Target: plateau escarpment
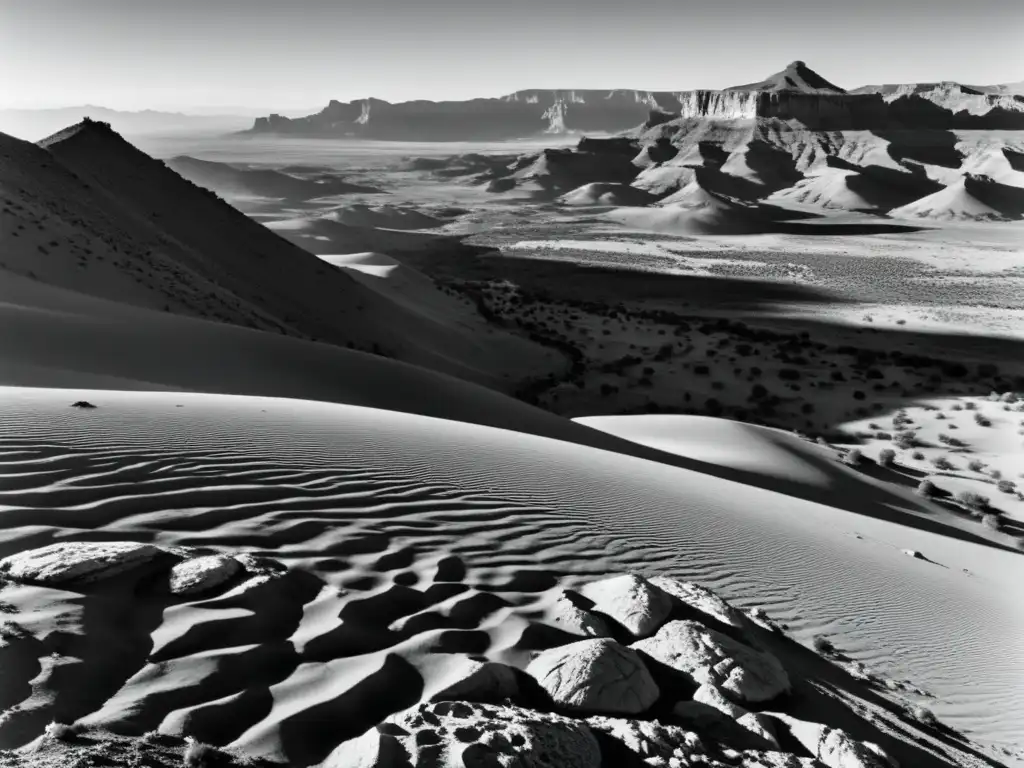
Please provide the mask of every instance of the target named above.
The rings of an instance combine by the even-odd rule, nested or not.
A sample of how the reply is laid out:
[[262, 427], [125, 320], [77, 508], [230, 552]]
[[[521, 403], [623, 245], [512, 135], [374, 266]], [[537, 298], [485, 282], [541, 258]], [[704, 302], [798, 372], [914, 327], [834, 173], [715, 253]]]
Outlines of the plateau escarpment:
[[541, 135], [579, 132], [617, 133], [644, 123], [649, 126], [680, 119], [779, 121], [814, 130], [869, 130], [911, 128], [1024, 129], [1024, 95], [1003, 91], [991, 92], [954, 83], [866, 86], [849, 92], [837, 87], [798, 60], [763, 81], [720, 90], [700, 89], [672, 92], [628, 90], [523, 90], [504, 97], [442, 102], [420, 101], [393, 103], [373, 98], [346, 102], [332, 101], [317, 114], [293, 119], [277, 115], [258, 118], [247, 134], [277, 134], [323, 138], [357, 138], [395, 140], [509, 140]]

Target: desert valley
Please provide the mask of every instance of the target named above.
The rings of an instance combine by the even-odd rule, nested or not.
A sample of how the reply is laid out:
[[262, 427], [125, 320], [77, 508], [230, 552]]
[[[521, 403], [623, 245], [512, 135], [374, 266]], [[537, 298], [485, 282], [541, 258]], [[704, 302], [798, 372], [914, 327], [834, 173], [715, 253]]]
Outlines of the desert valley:
[[927, 82], [840, 87], [801, 60], [762, 80], [726, 88], [678, 91], [523, 90], [504, 97], [443, 101], [334, 100], [315, 114], [181, 115], [92, 109], [0, 113], [0, 766], [508, 767], [512, 768], [1024, 766], [1024, 85]]

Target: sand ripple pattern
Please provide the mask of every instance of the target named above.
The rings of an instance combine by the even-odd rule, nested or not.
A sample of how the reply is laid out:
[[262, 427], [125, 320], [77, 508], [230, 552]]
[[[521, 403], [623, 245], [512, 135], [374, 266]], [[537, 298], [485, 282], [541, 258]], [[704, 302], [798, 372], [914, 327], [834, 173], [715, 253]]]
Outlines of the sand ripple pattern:
[[[293, 755], [314, 722], [365, 708], [372, 685], [407, 686], [413, 698], [424, 678], [408, 670], [400, 648], [419, 643], [484, 654], [515, 644], [515, 629], [560, 587], [622, 570], [700, 580], [741, 606], [761, 606], [803, 638], [824, 630], [845, 650], [890, 677], [908, 678], [935, 696], [934, 712], [975, 737], [1014, 743], [1024, 718], [1024, 627], [1016, 609], [1024, 559], [998, 550], [981, 554], [986, 571], [966, 574], [953, 558], [970, 544], [856, 515], [690, 471], [517, 433], [377, 410], [287, 400], [148, 393], [87, 393], [101, 407], [88, 412], [67, 407], [76, 396], [53, 390], [9, 389], [0, 403], [0, 556], [62, 540], [127, 540], [267, 555], [310, 577], [296, 575], [289, 589], [196, 601], [138, 620], [135, 631], [151, 634], [146, 657], [132, 660], [118, 675], [125, 687], [87, 705], [108, 713], [132, 711], [131, 728], [172, 727], [197, 729], [216, 743], [236, 742], [269, 754]], [[0, 703], [4, 708], [31, 694], [33, 677], [61, 676], [34, 658]], [[174, 685], [131, 709], [133, 674]], [[971, 718], [977, 696], [996, 703], [986, 721]], [[922, 549], [935, 563], [910, 560], [899, 549]], [[304, 707], [292, 712], [290, 691], [305, 690]], [[362, 636], [353, 629], [357, 618], [376, 628]], [[78, 609], [55, 597], [70, 617]], [[231, 732], [226, 721], [249, 725]]]

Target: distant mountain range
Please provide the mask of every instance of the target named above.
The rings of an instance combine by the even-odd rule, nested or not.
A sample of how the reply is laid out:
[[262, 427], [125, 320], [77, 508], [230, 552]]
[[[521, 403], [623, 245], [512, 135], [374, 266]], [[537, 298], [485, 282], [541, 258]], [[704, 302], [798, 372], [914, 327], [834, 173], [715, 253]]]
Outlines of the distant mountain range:
[[38, 140], [86, 118], [109, 123], [116, 130], [125, 135], [136, 137], [140, 136], [208, 133], [219, 134], [241, 131], [250, 125], [255, 113], [252, 109], [226, 108], [219, 110], [198, 110], [189, 113], [153, 110], [123, 111], [95, 105], [82, 105], [48, 109], [0, 109], [0, 132], [26, 140]]
[[420, 101], [393, 103], [373, 98], [348, 102], [332, 101], [317, 114], [293, 119], [277, 114], [259, 118], [245, 134], [276, 134], [307, 137], [437, 141], [480, 140], [508, 140], [546, 134], [578, 133], [612, 133], [625, 131], [651, 119], [701, 118], [706, 119], [773, 119], [799, 122], [812, 129], [867, 129], [903, 127], [1024, 128], [1024, 96], [1020, 85], [967, 86], [951, 83], [867, 86], [848, 92], [830, 82], [801, 61], [794, 61], [782, 70], [758, 82], [723, 89], [668, 92], [621, 90], [528, 90], [497, 98], [442, 102]]

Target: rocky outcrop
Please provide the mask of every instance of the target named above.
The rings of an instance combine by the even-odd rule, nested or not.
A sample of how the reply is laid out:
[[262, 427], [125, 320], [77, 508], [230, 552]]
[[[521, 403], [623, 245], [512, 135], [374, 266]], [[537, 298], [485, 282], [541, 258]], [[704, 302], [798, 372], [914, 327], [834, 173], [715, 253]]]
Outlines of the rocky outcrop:
[[725, 600], [710, 590], [698, 584], [664, 576], [650, 578], [650, 583], [684, 604], [725, 624], [738, 628], [743, 628], [748, 623], [744, 615]]
[[555, 766], [562, 768], [599, 768], [601, 761], [600, 747], [589, 727], [583, 722], [551, 714], [509, 706], [474, 705], [463, 702], [442, 702], [421, 705], [411, 710], [391, 716], [357, 740], [342, 745], [332, 753], [324, 763], [324, 768], [391, 768], [395, 766], [414, 768], [454, 765], [471, 767], [524, 768]]
[[170, 574], [170, 589], [173, 594], [188, 595], [198, 594], [221, 585], [242, 571], [242, 565], [235, 559], [219, 555], [210, 555], [186, 559], [173, 567]]
[[771, 713], [786, 726], [791, 736], [801, 743], [814, 757], [830, 768], [896, 768], [896, 763], [876, 743], [857, 741], [845, 731], [820, 724], [803, 721], [786, 715]]
[[599, 638], [581, 641], [542, 652], [526, 667], [526, 672], [536, 680], [556, 704], [571, 710], [583, 712], [638, 714], [647, 710], [658, 698], [660, 691], [652, 676], [636, 652], [612, 640]]
[[[689, 765], [693, 758], [706, 755], [706, 750], [697, 734], [678, 726], [667, 725], [657, 722], [605, 717], [590, 717], [585, 721], [594, 732], [606, 735], [616, 746], [652, 766]], [[603, 750], [606, 765], [612, 763], [610, 751], [606, 746]], [[615, 761], [616, 766], [622, 762]]]
[[714, 684], [735, 701], [754, 703], [768, 701], [788, 691], [789, 681], [787, 674], [777, 659], [768, 652], [756, 650], [696, 621], [683, 620], [667, 623], [653, 637], [633, 643], [631, 647], [690, 677], [698, 684]]
[[85, 583], [111, 577], [154, 559], [161, 554], [161, 550], [148, 544], [115, 541], [111, 542], [62, 542], [9, 556], [0, 561], [0, 574], [12, 580], [47, 585], [63, 584], [73, 582]]

